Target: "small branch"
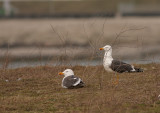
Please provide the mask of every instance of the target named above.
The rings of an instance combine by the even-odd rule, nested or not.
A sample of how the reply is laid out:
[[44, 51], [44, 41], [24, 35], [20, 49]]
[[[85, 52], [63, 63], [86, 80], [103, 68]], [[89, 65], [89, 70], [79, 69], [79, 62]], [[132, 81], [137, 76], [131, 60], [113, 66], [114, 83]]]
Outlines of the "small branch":
[[129, 31], [141, 30], [147, 28], [145, 27], [141, 28], [133, 29], [133, 28], [121, 31], [117, 34], [116, 33], [116, 37], [112, 44], [112, 46], [114, 46], [116, 42], [117, 39], [123, 34]]

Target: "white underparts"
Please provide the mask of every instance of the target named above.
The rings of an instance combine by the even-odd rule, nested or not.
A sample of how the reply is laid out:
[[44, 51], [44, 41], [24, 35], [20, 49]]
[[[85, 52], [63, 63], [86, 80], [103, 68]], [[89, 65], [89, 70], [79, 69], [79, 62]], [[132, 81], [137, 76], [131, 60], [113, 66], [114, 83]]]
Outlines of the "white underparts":
[[109, 60], [109, 62], [105, 61], [104, 61], [103, 65], [106, 71], [113, 72], [113, 71], [110, 67], [112, 62], [111, 60], [111, 64]]
[[133, 65], [131, 65], [132, 69], [131, 71], [133, 72], [137, 71], [135, 70]]
[[62, 83], [62, 87], [64, 88], [68, 88], [65, 86], [64, 87]]
[[67, 87], [63, 85], [63, 82], [66, 77], [65, 76], [62, 80], [62, 84], [60, 85], [64, 88], [68, 88]]
[[112, 63], [113, 57], [112, 59], [112, 55], [111, 57], [112, 50], [110, 50], [106, 52], [105, 53], [103, 61], [103, 65], [106, 71], [113, 72], [113, 71], [110, 67]]

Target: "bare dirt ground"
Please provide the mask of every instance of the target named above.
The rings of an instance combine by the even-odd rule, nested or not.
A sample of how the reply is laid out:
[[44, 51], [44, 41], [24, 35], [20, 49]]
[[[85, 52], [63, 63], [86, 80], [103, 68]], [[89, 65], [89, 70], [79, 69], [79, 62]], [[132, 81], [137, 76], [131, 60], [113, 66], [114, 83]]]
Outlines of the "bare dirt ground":
[[[119, 74], [120, 78], [120, 81], [118, 85], [111, 84], [115, 74], [106, 72], [102, 66], [55, 66], [56, 67], [49, 66], [29, 67], [13, 69], [1, 69], [0, 72], [0, 111], [4, 113], [7, 112], [12, 113], [23, 112], [38, 113], [42, 112], [71, 113], [75, 112], [80, 113], [138, 113], [160, 113], [160, 102], [158, 96], [160, 93], [160, 64], [149, 64], [145, 65], [136, 65], [146, 70], [142, 73], [127, 73]], [[61, 83], [63, 76], [58, 75], [58, 72], [62, 71], [67, 68], [70, 68], [74, 70], [75, 74], [81, 78], [85, 83], [85, 87], [80, 89], [73, 89], [71, 90], [61, 88]]]
[[[69, 47], [67, 50], [69, 51], [72, 50], [75, 55], [78, 56], [86, 55], [87, 57], [90, 53], [92, 51], [98, 50], [98, 48], [103, 46], [107, 44], [114, 45], [114, 53], [116, 57], [125, 58], [134, 58], [145, 59], [146, 56], [152, 56], [150, 57], [158, 56], [160, 39], [159, 37], [160, 21], [160, 17], [148, 18], [138, 18], [89, 18], [75, 19], [71, 18], [65, 19], [20, 19], [4, 20], [0, 20], [0, 44], [1, 48], [0, 57], [4, 57], [4, 53], [8, 50], [6, 49], [9, 45], [9, 50], [10, 54], [14, 57], [28, 56], [30, 57], [34, 56], [38, 56], [41, 50], [46, 50], [41, 54], [45, 56], [50, 55], [61, 55], [66, 54], [63, 50], [63, 53], [60, 48]], [[91, 51], [86, 52], [89, 48]], [[80, 54], [84, 52], [86, 54]]]

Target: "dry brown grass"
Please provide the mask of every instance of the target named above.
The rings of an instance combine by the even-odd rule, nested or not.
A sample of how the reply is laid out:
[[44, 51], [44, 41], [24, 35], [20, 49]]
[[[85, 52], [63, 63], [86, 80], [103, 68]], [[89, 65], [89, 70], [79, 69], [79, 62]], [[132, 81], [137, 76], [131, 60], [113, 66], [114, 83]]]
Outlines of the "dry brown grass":
[[[38, 112], [65, 112], [76, 113], [74, 112], [83, 113], [138, 113], [160, 113], [160, 101], [158, 101], [158, 96], [160, 93], [160, 64], [148, 64], [146, 65], [137, 65], [146, 69], [144, 73], [128, 73], [120, 74], [120, 82], [118, 86], [114, 86], [111, 82], [114, 74], [108, 73], [104, 70], [102, 66], [72, 66], [68, 67], [64, 66], [54, 66], [56, 67], [49, 66], [29, 67], [14, 69], [1, 69], [0, 72], [0, 111], [4, 113], [7, 112], [14, 112], [12, 113], [21, 112]], [[82, 78], [86, 85], [85, 88], [68, 90], [61, 87], [61, 81], [63, 77], [58, 75], [57, 73], [64, 70], [66, 68], [72, 68], [77, 76]], [[21, 80], [17, 81], [18, 78], [21, 78]], [[4, 80], [10, 80], [7, 82]]]

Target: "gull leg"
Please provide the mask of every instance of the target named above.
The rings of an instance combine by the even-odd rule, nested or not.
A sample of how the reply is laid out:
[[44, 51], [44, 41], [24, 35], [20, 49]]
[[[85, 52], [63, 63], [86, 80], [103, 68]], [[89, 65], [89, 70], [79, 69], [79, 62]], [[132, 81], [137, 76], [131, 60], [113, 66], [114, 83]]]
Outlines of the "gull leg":
[[119, 75], [117, 75], [115, 83], [115, 85], [118, 85], [119, 83]]
[[117, 75], [117, 76], [113, 78], [112, 83], [114, 85], [118, 85], [119, 83], [119, 75]]
[[114, 76], [112, 80], [112, 84], [115, 85], [116, 77]]

